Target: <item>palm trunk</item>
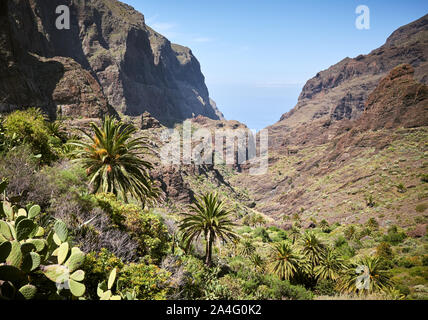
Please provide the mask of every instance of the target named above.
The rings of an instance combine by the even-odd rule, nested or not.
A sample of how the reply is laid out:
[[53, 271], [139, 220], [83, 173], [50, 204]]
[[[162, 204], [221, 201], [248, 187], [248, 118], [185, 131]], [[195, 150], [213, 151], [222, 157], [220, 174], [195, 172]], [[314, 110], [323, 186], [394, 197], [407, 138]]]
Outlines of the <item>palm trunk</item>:
[[213, 240], [212, 233], [210, 230], [209, 232], [207, 244], [206, 256], [206, 260], [205, 262], [207, 266], [211, 266], [212, 262], [212, 252]]

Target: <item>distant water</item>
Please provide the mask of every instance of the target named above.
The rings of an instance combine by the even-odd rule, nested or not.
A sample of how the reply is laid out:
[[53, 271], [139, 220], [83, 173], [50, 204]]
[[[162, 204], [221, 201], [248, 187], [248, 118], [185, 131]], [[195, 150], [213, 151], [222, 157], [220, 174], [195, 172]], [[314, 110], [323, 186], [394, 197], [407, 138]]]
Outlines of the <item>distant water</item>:
[[302, 88], [302, 85], [272, 86], [272, 87], [231, 85], [227, 86], [223, 85], [209, 85], [210, 94], [211, 98], [215, 100], [219, 109], [224, 115], [227, 120], [237, 120], [245, 124], [251, 129], [260, 130], [277, 122], [283, 114], [289, 111], [297, 104], [297, 100]]

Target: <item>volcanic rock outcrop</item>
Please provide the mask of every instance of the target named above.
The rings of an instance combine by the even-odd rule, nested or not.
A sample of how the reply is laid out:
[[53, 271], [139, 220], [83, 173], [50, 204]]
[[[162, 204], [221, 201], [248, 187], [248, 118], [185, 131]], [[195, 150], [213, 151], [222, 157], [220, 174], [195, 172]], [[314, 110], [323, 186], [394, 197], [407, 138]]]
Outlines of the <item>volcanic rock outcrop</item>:
[[[95, 116], [107, 112], [138, 116], [147, 111], [158, 120], [167, 125], [200, 115], [215, 119], [221, 119], [221, 114], [210, 98], [199, 63], [189, 48], [174, 44], [145, 24], [144, 16], [127, 5], [115, 0], [94, 0], [90, 1], [76, 0], [3, 0], [0, 4], [0, 113], [29, 106], [38, 106], [54, 117], [58, 109], [66, 116]], [[57, 17], [56, 8], [60, 5], [66, 5], [70, 10], [70, 29], [59, 30], [56, 26]], [[67, 93], [65, 89], [68, 85], [71, 90]]]

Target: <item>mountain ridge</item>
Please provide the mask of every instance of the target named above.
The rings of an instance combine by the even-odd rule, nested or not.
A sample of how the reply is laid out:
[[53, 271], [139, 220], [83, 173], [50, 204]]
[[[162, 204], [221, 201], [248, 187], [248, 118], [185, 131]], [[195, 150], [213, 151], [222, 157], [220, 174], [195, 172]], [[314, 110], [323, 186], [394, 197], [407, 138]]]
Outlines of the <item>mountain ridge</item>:
[[[145, 24], [144, 16], [130, 6], [115, 0], [95, 0], [90, 2], [79, 0], [58, 1], [22, 0], [16, 1], [8, 0], [1, 3], [1, 25], [2, 23], [0, 60], [3, 73], [0, 86], [0, 110], [8, 111], [31, 104], [42, 108], [53, 117], [59, 107], [65, 114], [76, 105], [63, 100], [59, 103], [51, 94], [60, 79], [51, 79], [49, 91], [41, 88], [37, 74], [44, 71], [37, 69], [33, 69], [34, 61], [27, 58], [30, 53], [45, 58], [64, 57], [73, 59], [96, 80], [100, 88], [84, 87], [96, 102], [85, 106], [97, 110], [104, 99], [119, 113], [132, 116], [139, 116], [147, 111], [164, 124], [168, 125], [199, 115], [221, 120], [221, 114], [216, 107], [211, 105], [209, 94], [199, 63], [190, 49], [174, 44]], [[56, 30], [55, 23], [57, 16], [54, 9], [61, 4], [66, 4], [70, 7], [71, 19], [70, 30]], [[15, 91], [6, 84], [12, 81], [22, 90]], [[90, 115], [105, 111], [105, 104], [100, 110], [88, 112]], [[28, 95], [28, 99], [21, 99], [18, 93], [23, 92]], [[11, 63], [15, 69], [11, 71]]]
[[360, 55], [355, 58], [346, 58], [325, 70], [321, 71], [306, 83], [299, 97], [297, 105], [290, 111], [284, 114], [278, 122], [272, 125], [272, 127], [278, 126], [290, 128], [319, 119], [330, 120], [355, 119], [359, 117], [364, 109], [364, 102], [367, 98], [368, 93], [374, 89], [382, 77], [396, 66], [402, 63], [410, 63], [415, 69], [415, 78], [424, 83], [428, 83], [428, 14], [419, 19], [394, 31], [383, 46], [374, 50], [367, 55]]

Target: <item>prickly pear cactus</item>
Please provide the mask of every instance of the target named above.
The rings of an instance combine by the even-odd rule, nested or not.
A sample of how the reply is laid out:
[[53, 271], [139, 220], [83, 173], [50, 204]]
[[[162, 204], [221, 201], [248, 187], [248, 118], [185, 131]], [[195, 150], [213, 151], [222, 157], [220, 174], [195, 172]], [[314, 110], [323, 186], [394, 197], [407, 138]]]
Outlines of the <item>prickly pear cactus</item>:
[[[64, 291], [70, 293], [74, 297], [82, 297], [86, 291], [83, 282], [85, 274], [79, 268], [84, 262], [85, 254], [76, 247], [71, 248], [68, 239], [68, 231], [64, 222], [56, 221], [51, 232], [45, 237], [46, 230], [37, 224], [37, 219], [41, 212], [41, 208], [37, 205], [22, 208], [18, 208], [7, 201], [0, 201], [0, 299], [34, 299], [38, 293], [36, 279], [39, 279], [41, 274], [53, 282], [55, 290], [49, 295], [57, 298], [63, 296]], [[4, 181], [0, 185], [0, 193], [3, 193], [6, 187]]]
[[107, 283], [106, 281], [100, 282], [97, 289], [97, 293], [100, 298], [100, 300], [120, 300], [123, 298], [119, 295], [113, 295], [112, 290], [114, 284], [116, 280], [117, 270], [116, 268], [112, 270], [110, 274]]

